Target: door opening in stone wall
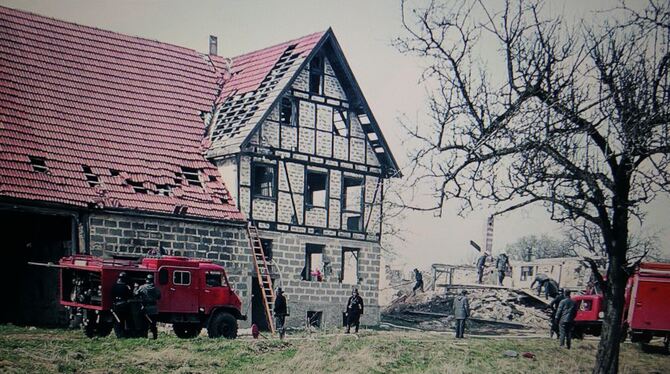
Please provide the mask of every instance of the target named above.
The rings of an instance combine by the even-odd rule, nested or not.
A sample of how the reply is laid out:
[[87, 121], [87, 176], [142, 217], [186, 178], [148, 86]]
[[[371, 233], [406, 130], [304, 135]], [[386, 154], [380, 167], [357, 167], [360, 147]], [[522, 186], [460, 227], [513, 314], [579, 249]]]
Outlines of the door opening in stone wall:
[[60, 258], [73, 253], [73, 218], [69, 216], [39, 214], [0, 210], [0, 236], [3, 240], [3, 261], [4, 269], [0, 274], [0, 283], [6, 286], [3, 291], [3, 301], [4, 307], [0, 309], [0, 323], [13, 323], [18, 325], [61, 326], [67, 325], [68, 321], [65, 309], [59, 304], [59, 269], [28, 265], [28, 262], [49, 263], [57, 263]]
[[[265, 311], [263, 300], [263, 293], [258, 283], [258, 279], [254, 276], [252, 280], [251, 316], [251, 322], [257, 326], [261, 331], [269, 331], [269, 327]], [[274, 285], [274, 280], [272, 280], [272, 281]]]

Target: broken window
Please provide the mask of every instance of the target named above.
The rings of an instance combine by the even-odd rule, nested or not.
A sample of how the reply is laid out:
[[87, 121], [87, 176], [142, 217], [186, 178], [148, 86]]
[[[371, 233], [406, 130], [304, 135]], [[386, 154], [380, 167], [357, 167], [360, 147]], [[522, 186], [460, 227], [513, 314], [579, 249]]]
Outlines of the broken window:
[[322, 311], [307, 311], [307, 321], [309, 326], [311, 327], [320, 328], [321, 326], [322, 319], [323, 313]]
[[30, 156], [29, 155], [30, 163], [34, 171], [42, 173], [46, 173], [48, 172], [48, 168], [46, 165], [46, 159], [42, 157]]
[[315, 94], [321, 94], [322, 83], [323, 73], [323, 59], [319, 56], [314, 56], [310, 62], [309, 73], [309, 92]]
[[97, 175], [93, 173], [90, 167], [86, 165], [82, 165], [82, 168], [87, 181], [90, 187], [94, 187], [100, 183], [99, 179]]
[[327, 185], [328, 178], [326, 173], [318, 172], [308, 171], [306, 175], [305, 182], [306, 183], [305, 188], [306, 192], [305, 197], [305, 202], [308, 207], [326, 207]]
[[294, 105], [292, 100], [288, 97], [284, 97], [281, 101], [280, 114], [280, 123], [289, 125], [293, 125], [294, 109]]
[[346, 110], [338, 109], [334, 109], [333, 112], [333, 128], [335, 133], [340, 136], [344, 136], [344, 137], [348, 136], [349, 130], [349, 126], [348, 113]]
[[323, 281], [323, 274], [321, 268], [323, 260], [324, 245], [311, 244], [307, 243], [306, 246], [306, 250], [305, 265], [302, 271], [301, 278], [302, 280], [313, 281]]
[[253, 197], [258, 197], [275, 198], [275, 170], [273, 165], [255, 164], [252, 170], [252, 193]]
[[341, 200], [343, 216], [345, 217], [346, 229], [350, 231], [362, 231], [362, 216], [364, 200], [364, 180], [360, 178], [345, 177], [343, 178], [342, 195]]
[[182, 174], [183, 176], [186, 180], [189, 185], [194, 186], [201, 186], [200, 175], [200, 173], [198, 169], [183, 167], [182, 168]]
[[349, 248], [342, 248], [342, 265], [340, 279], [340, 283], [352, 285], [358, 284], [359, 280], [359, 268], [358, 264], [359, 254], [359, 249]]

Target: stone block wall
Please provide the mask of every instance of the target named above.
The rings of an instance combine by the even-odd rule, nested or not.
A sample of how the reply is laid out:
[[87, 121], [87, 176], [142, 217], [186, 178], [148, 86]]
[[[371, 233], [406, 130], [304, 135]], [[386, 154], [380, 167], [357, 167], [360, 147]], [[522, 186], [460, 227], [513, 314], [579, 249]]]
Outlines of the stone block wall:
[[[358, 288], [365, 304], [365, 312], [360, 322], [366, 325], [378, 325], [380, 317], [380, 309], [378, 303], [381, 247], [376, 243], [337, 238], [282, 233], [261, 230], [260, 238], [272, 240], [273, 258], [278, 276], [274, 284], [283, 288], [286, 293], [291, 315], [286, 319], [289, 327], [301, 327], [305, 326], [308, 311], [319, 311], [323, 312], [322, 327], [328, 328], [342, 326], [342, 314], [345, 310], [347, 301], [354, 287]], [[300, 278], [305, 263], [307, 243], [325, 246], [323, 255], [331, 260], [331, 274], [326, 274], [323, 281], [305, 281]], [[339, 281], [342, 267], [342, 248], [359, 248], [358, 273], [359, 281], [357, 285], [344, 284]]]

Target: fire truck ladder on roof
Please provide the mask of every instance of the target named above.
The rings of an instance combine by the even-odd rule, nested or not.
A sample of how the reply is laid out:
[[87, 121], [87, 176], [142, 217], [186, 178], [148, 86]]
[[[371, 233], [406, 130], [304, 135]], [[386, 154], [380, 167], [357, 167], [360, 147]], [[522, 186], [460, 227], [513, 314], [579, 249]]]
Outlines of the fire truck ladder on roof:
[[262, 294], [261, 296], [268, 325], [271, 333], [275, 333], [275, 327], [273, 322], [271, 309], [274, 305], [275, 295], [269, 269], [257, 228], [250, 221], [247, 227], [247, 229], [250, 245], [252, 250], [254, 266], [257, 278]]

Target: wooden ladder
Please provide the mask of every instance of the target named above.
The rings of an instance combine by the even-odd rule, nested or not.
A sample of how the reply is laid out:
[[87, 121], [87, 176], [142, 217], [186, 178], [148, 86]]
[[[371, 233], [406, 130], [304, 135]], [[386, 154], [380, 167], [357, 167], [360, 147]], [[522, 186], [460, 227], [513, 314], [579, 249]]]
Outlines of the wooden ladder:
[[252, 250], [253, 260], [257, 278], [262, 294], [262, 298], [268, 325], [272, 334], [275, 332], [274, 322], [272, 318], [272, 308], [274, 305], [275, 295], [269, 269], [257, 228], [249, 221], [247, 228], [250, 246]]

